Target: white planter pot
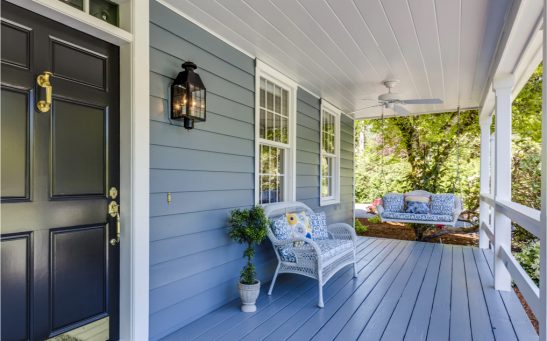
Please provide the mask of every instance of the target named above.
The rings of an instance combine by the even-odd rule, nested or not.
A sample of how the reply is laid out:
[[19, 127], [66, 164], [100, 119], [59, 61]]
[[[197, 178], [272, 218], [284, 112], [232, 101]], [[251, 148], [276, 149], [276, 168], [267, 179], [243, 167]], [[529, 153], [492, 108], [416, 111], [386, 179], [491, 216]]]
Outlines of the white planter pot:
[[260, 292], [260, 280], [255, 284], [250, 285], [239, 283], [239, 290], [240, 296], [242, 303], [241, 310], [244, 312], [256, 312], [256, 306], [255, 304]]

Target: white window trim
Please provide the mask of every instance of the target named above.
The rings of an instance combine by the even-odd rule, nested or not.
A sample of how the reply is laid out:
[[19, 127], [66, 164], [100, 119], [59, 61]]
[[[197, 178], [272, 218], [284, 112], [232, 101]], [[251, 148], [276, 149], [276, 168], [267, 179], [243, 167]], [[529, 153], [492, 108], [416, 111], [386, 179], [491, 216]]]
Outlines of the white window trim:
[[[260, 159], [260, 143], [264, 141], [260, 136], [260, 79], [264, 78], [269, 80], [286, 88], [289, 92], [289, 101], [288, 105], [289, 113], [289, 140], [288, 157], [286, 162], [284, 191], [285, 195], [284, 201], [296, 201], [296, 120], [297, 112], [296, 108], [297, 100], [297, 91], [298, 85], [293, 80], [256, 58], [255, 79], [255, 204], [260, 204], [260, 187], [259, 183]], [[271, 145], [276, 145], [275, 141], [266, 141]], [[284, 144], [281, 147], [286, 148]]]
[[[340, 122], [342, 111], [324, 99], [321, 99], [320, 120], [320, 165], [319, 180], [320, 206], [326, 206], [340, 203]], [[323, 154], [327, 153], [323, 153], [323, 112], [326, 111], [335, 116], [335, 158], [334, 173], [332, 179], [333, 195], [328, 197], [322, 197], [321, 191]], [[326, 154], [328, 155], [332, 156], [332, 154]]]

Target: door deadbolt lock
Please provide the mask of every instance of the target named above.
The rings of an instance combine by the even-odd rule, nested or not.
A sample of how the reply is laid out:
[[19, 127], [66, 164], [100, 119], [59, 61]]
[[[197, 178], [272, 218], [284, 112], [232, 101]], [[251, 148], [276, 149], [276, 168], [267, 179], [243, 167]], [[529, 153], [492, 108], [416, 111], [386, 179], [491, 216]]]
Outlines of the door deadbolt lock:
[[116, 201], [112, 200], [108, 206], [108, 213], [110, 217], [115, 219], [116, 221], [116, 237], [110, 240], [110, 244], [113, 246], [118, 245], [120, 242], [121, 228], [121, 224], [119, 210], [119, 205]]

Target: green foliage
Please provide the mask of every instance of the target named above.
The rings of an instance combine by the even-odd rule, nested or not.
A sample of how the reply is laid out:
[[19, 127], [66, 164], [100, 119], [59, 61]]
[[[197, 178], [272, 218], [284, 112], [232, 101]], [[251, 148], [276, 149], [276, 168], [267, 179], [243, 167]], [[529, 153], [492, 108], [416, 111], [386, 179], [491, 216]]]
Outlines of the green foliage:
[[[355, 125], [356, 148], [355, 152], [356, 202], [371, 202], [389, 192], [405, 192], [416, 189], [421, 189], [436, 193], [455, 192], [464, 198], [464, 209], [477, 212], [479, 204], [480, 130], [477, 111], [471, 110], [461, 112], [459, 127], [456, 112], [448, 113], [401, 117], [385, 119], [383, 125], [381, 120], [357, 121]], [[512, 142], [512, 200], [527, 206], [539, 209], [541, 189], [541, 154], [542, 65], [539, 66], [513, 102]], [[513, 240], [518, 246], [523, 245], [536, 238], [517, 225]], [[459, 164], [460, 180], [455, 178]]]
[[370, 218], [368, 218], [368, 222], [372, 224], [377, 224], [381, 223], [381, 218], [377, 215], [374, 216]]
[[520, 252], [515, 253], [515, 257], [534, 282], [539, 286], [540, 270], [540, 242], [536, 240], [528, 243], [524, 246]]
[[362, 235], [363, 234], [368, 230], [368, 226], [362, 224], [359, 219], [355, 219], [355, 230], [358, 235]]
[[256, 277], [256, 270], [252, 262], [255, 253], [254, 246], [259, 244], [266, 238], [267, 234], [268, 220], [261, 206], [257, 206], [250, 209], [232, 209], [228, 222], [229, 229], [228, 234], [231, 239], [241, 244], [248, 245], [244, 252], [244, 257], [248, 260], [241, 273], [240, 281], [244, 284], [253, 284], [257, 282]]

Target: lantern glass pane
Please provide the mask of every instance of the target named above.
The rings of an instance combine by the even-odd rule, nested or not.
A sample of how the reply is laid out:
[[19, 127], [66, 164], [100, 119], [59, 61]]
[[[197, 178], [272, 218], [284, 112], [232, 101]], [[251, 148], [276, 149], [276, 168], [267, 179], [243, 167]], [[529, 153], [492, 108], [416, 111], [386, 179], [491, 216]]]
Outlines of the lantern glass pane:
[[173, 85], [172, 98], [172, 118], [178, 118], [186, 115], [186, 88], [181, 85]]

